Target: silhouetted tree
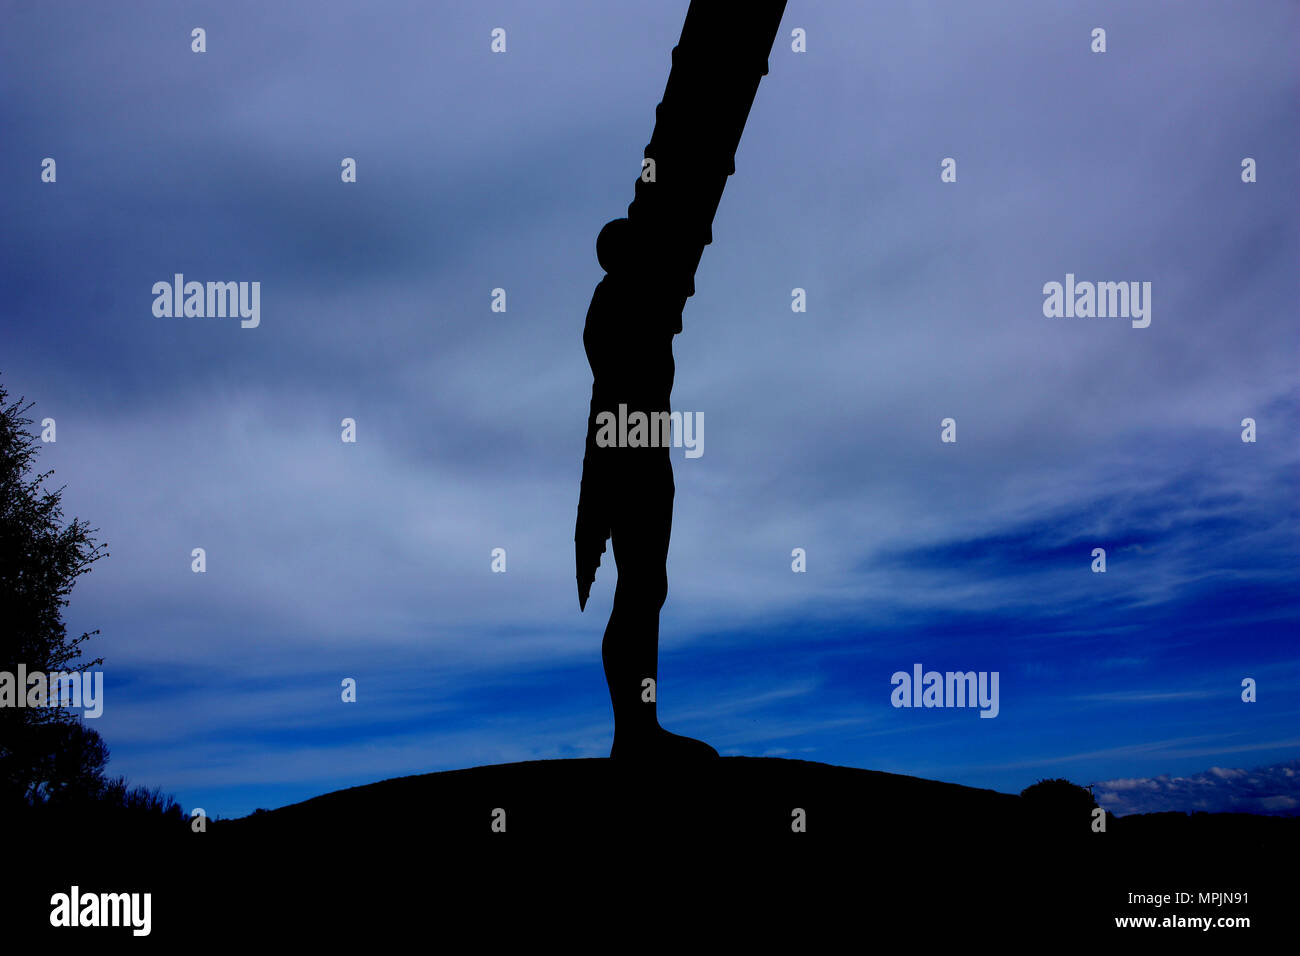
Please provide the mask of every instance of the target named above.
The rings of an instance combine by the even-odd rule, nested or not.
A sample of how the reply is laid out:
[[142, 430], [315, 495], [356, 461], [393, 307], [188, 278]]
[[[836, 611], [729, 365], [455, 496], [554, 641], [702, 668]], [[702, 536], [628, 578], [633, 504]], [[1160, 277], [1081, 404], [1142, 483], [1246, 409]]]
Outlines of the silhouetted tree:
[[[0, 614], [0, 670], [16, 676], [20, 662], [30, 672], [51, 672], [94, 667], [103, 659], [81, 662], [81, 645], [98, 630], [69, 638], [61, 612], [77, 579], [107, 553], [94, 536], [98, 531], [76, 518], [64, 527], [61, 503], [62, 488], [50, 491], [42, 486], [52, 472], [36, 473], [33, 466], [39, 447], [25, 414], [34, 403], [10, 402], [6, 388], [0, 383]], [[0, 707], [0, 806], [31, 805], [54, 801], [61, 803], [99, 795], [104, 784], [102, 773], [109, 752], [97, 733], [65, 707]]]
[[1063, 778], [1042, 779], [1023, 790], [1021, 795], [1032, 817], [1041, 829], [1064, 836], [1076, 837], [1091, 831], [1092, 812], [1097, 806], [1092, 794], [1088, 789]]

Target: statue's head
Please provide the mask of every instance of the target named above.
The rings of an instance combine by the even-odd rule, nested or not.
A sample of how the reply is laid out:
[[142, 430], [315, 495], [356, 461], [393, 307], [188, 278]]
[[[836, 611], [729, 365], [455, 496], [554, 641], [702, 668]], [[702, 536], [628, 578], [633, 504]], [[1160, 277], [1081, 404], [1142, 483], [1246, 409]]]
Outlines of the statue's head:
[[632, 226], [627, 218], [619, 218], [606, 223], [598, 235], [596, 242], [596, 252], [599, 264], [606, 273], [624, 272], [632, 257]]

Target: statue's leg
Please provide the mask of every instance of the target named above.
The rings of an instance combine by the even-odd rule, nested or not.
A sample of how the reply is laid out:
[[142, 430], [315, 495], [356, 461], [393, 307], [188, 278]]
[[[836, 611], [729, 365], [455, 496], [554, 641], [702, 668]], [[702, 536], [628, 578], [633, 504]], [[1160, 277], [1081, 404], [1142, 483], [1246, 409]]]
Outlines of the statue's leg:
[[670, 536], [674, 490], [671, 465], [666, 453], [644, 456], [623, 486], [627, 493], [620, 496], [611, 536], [618, 577], [612, 613], [603, 639], [602, 654], [615, 717], [614, 757], [669, 757], [716, 756], [716, 751], [701, 742], [669, 733], [660, 728], [650, 685], [657, 691], [659, 614], [667, 595], [666, 563]]
[[617, 740], [623, 743], [650, 736], [658, 730], [656, 703], [643, 699], [651, 695], [643, 683], [648, 679], [657, 682], [658, 632], [659, 614], [667, 595], [665, 524], [671, 525], [671, 485], [665, 514], [662, 483], [652, 484], [644, 472], [636, 476], [634, 489], [624, 486], [610, 536], [618, 575], [612, 611], [602, 644], [602, 655], [614, 713]]

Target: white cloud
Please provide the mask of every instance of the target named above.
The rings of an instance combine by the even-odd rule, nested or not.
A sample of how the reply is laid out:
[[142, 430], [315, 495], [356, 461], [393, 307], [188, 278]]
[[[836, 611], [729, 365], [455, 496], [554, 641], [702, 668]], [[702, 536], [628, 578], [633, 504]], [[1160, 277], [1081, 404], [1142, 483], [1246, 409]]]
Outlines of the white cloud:
[[1253, 769], [1211, 767], [1207, 771], [1185, 777], [1126, 778], [1099, 782], [1094, 787], [1094, 796], [1100, 806], [1118, 815], [1172, 811], [1236, 812], [1290, 815], [1300, 813], [1300, 759], [1281, 764]]

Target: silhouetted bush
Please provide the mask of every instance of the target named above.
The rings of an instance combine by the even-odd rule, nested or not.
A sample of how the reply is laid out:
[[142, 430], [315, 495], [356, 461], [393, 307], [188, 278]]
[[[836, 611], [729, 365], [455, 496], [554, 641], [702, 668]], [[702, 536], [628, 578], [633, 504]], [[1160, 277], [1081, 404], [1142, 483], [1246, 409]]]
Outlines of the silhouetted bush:
[[1039, 830], [1064, 837], [1073, 837], [1091, 832], [1093, 812], [1097, 805], [1090, 791], [1064, 778], [1042, 779], [1020, 792], [1032, 821]]
[[120, 809], [141, 816], [152, 816], [162, 819], [170, 819], [177, 822], [184, 821], [186, 816], [182, 808], [170, 794], [164, 793], [160, 787], [149, 788], [142, 786], [130, 787], [125, 777], [118, 776], [107, 781], [100, 803], [115, 809]]

